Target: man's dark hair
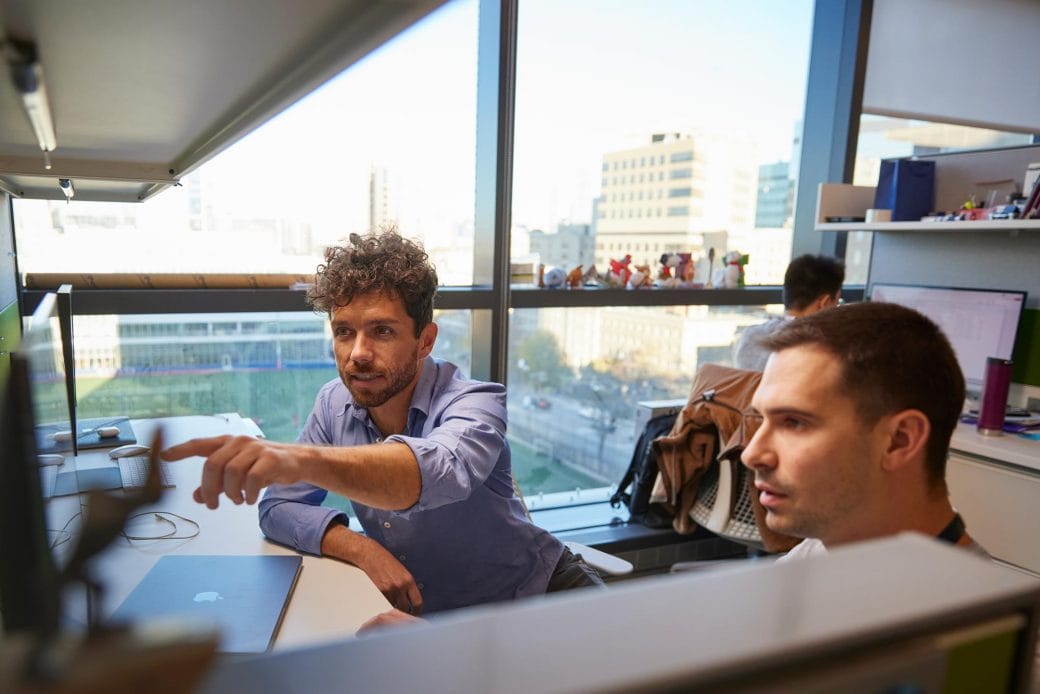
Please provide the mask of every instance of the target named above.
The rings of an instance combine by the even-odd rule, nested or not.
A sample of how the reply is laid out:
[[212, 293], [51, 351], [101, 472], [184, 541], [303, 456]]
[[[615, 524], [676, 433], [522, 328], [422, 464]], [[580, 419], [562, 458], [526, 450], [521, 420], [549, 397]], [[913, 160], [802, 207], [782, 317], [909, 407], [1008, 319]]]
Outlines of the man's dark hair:
[[792, 260], [785, 273], [783, 289], [783, 298], [785, 309], [801, 311], [822, 295], [834, 295], [841, 289], [846, 269], [841, 261], [827, 256], [806, 254]]
[[815, 345], [838, 358], [842, 366], [842, 386], [846, 395], [852, 399], [863, 423], [873, 425], [883, 416], [907, 409], [917, 409], [926, 415], [932, 427], [926, 447], [926, 469], [931, 488], [945, 490], [945, 466], [951, 436], [960, 416], [965, 395], [965, 382], [954, 352], [947, 338], [936, 324], [918, 312], [895, 304], [868, 302], [832, 308], [789, 322], [762, 341], [766, 348], [774, 352], [797, 346]]
[[325, 262], [316, 269], [314, 286], [308, 291], [307, 299], [314, 309], [331, 315], [334, 307], [348, 305], [355, 297], [375, 292], [402, 299], [407, 313], [413, 319], [416, 338], [433, 319], [433, 302], [438, 284], [436, 272], [421, 244], [401, 237], [394, 228], [390, 227], [377, 234], [360, 235], [351, 233], [348, 245], [326, 248]]

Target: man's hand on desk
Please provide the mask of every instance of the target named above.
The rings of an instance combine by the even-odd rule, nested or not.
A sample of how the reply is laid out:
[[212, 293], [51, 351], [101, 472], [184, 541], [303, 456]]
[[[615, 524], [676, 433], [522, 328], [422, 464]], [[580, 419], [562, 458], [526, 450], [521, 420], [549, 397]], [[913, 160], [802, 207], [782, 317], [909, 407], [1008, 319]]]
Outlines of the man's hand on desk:
[[364, 622], [359, 628], [357, 634], [364, 635], [374, 630], [384, 627], [390, 626], [412, 624], [426, 621], [401, 611], [402, 610], [394, 609], [379, 614]]
[[300, 481], [300, 468], [296, 457], [292, 452], [292, 444], [278, 443], [246, 436], [220, 436], [216, 437], [194, 439], [162, 451], [161, 456], [164, 460], [175, 461], [194, 456], [205, 457], [201, 485], [193, 492], [195, 501], [206, 504], [211, 510], [217, 508], [220, 494], [224, 493], [237, 505], [244, 501], [249, 504], [256, 503], [261, 489], [273, 483], [290, 484]]
[[338, 524], [333, 524], [326, 533], [321, 544], [322, 555], [334, 557], [353, 564], [362, 570], [392, 605], [407, 614], [416, 615], [421, 614], [423, 606], [422, 595], [413, 576], [403, 564], [380, 544], [370, 538], [359, 535]]

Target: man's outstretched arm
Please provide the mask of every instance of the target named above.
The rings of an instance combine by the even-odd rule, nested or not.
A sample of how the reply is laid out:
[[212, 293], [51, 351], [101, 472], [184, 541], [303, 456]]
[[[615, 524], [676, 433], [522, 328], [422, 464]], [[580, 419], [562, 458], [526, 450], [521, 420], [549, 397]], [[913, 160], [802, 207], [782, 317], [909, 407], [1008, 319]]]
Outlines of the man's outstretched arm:
[[165, 460], [174, 461], [194, 456], [205, 457], [201, 483], [194, 493], [194, 499], [212, 509], [218, 506], [220, 493], [225, 493], [233, 503], [256, 503], [261, 489], [273, 483], [290, 484], [303, 481], [337, 493], [371, 507], [387, 510], [402, 510], [412, 507], [419, 499], [422, 484], [418, 463], [411, 449], [405, 443], [393, 442], [345, 447], [279, 443], [245, 436], [222, 436], [196, 439], [165, 449], [161, 455]]

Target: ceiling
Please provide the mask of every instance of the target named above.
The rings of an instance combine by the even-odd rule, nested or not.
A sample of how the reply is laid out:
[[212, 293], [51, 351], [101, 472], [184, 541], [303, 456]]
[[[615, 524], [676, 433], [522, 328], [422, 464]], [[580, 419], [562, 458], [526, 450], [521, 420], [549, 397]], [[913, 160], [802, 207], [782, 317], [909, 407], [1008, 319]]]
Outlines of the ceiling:
[[107, 0], [98, 3], [72, 0], [0, 0], [0, 42], [6, 37], [33, 42], [43, 71], [57, 143], [49, 171], [6, 64], [0, 77], [0, 188], [18, 197], [65, 200], [57, 179], [72, 179], [78, 200], [139, 201], [158, 193], [445, 2], [440, 0]]

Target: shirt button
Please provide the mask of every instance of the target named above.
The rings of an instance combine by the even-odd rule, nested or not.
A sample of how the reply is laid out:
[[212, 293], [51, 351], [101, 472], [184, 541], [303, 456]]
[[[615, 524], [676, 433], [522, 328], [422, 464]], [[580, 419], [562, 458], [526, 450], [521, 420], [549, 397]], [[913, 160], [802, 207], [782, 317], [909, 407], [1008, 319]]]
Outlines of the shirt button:
[[417, 586], [420, 590], [424, 589], [424, 584], [421, 582], [417, 584]]
[[391, 523], [388, 521], [384, 521], [383, 523], [383, 527], [388, 529], [391, 527]]
[[404, 562], [406, 561], [406, 555], [403, 554], [398, 556], [399, 561]]

